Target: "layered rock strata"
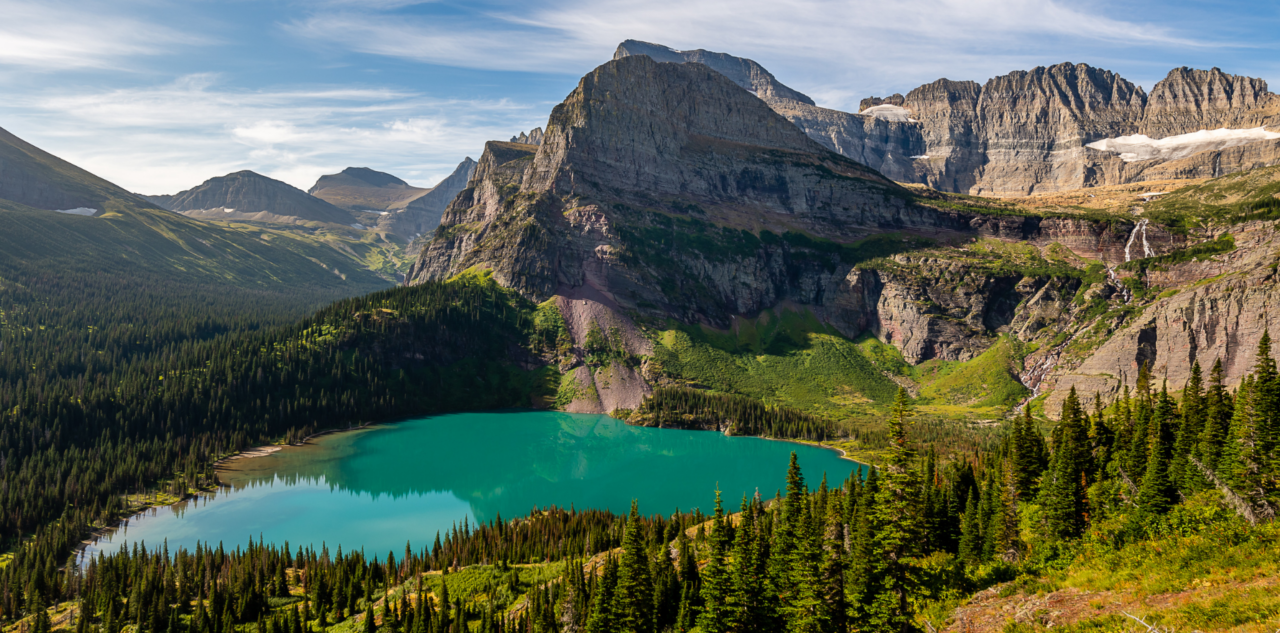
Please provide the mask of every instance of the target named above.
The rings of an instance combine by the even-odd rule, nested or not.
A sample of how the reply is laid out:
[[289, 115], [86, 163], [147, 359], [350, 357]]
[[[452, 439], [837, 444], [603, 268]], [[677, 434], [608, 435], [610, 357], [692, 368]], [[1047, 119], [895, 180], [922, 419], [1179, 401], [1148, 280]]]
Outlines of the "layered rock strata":
[[[1168, 178], [1170, 174], [1227, 174], [1257, 166], [1280, 163], [1280, 153], [1274, 143], [1244, 145], [1244, 150], [1214, 149], [1195, 156], [1145, 161], [1142, 165], [1128, 165], [1117, 154], [1085, 147], [1098, 141], [1139, 134], [1158, 139], [1205, 130], [1273, 127], [1280, 125], [1280, 98], [1268, 91], [1265, 81], [1211, 70], [1176, 69], [1155, 85], [1149, 98], [1142, 89], [1114, 73], [1082, 64], [1066, 63], [998, 76], [983, 84], [942, 79], [897, 96], [863, 98], [858, 115], [817, 107], [810, 98], [785, 86], [754, 61], [706, 51], [676, 51], [659, 45], [628, 41], [620, 45], [614, 57], [641, 54], [661, 60], [706, 64], [750, 91], [826, 147], [880, 171], [895, 181], [926, 184], [942, 191], [983, 195], [1014, 196]], [[885, 108], [902, 109], [905, 114], [889, 120], [877, 115]], [[1185, 165], [1162, 168], [1168, 162], [1189, 161], [1195, 168]]]

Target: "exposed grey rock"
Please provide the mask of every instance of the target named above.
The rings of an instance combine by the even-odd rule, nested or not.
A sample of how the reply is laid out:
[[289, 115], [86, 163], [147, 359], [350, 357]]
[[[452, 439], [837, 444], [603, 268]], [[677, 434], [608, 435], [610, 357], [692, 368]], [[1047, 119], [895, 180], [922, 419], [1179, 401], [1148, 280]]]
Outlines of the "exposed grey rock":
[[[1157, 138], [1219, 128], [1242, 129], [1280, 125], [1280, 98], [1268, 91], [1265, 81], [1209, 70], [1176, 69], [1154, 87], [1150, 100], [1142, 89], [1112, 72], [1081, 64], [1064, 63], [995, 77], [983, 85], [942, 79], [914, 89], [907, 94], [863, 99], [857, 115], [818, 107], [810, 99], [784, 86], [754, 61], [706, 51], [677, 51], [654, 44], [628, 41], [620, 45], [614, 57], [642, 54], [661, 61], [704, 63], [751, 91], [825, 147], [870, 166], [896, 181], [926, 184], [938, 190], [982, 195], [1013, 196], [1175, 177], [1203, 177], [1280, 163], [1280, 155], [1268, 146], [1206, 150], [1195, 156], [1127, 163], [1112, 153], [1086, 148], [1087, 143], [1140, 133]], [[865, 113], [880, 106], [904, 107], [907, 116], [888, 121]]]

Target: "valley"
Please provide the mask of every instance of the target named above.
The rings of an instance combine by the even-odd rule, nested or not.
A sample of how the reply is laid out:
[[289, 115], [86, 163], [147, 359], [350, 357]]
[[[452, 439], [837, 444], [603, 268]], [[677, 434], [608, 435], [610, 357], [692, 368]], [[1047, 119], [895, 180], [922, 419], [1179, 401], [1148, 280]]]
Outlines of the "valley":
[[[9, 553], [0, 575], [0, 620], [8, 633], [362, 633], [898, 631], [1274, 630], [1275, 511], [1280, 497], [1280, 381], [1271, 341], [1280, 205], [1280, 102], [1261, 79], [1179, 67], [1147, 91], [1110, 71], [1069, 63], [1000, 75], [984, 83], [941, 80], [842, 112], [821, 107], [748, 58], [627, 40], [551, 109], [545, 125], [485, 145], [431, 188], [362, 166], [321, 176], [308, 191], [247, 169], [216, 177], [176, 194], [137, 196], [0, 130], [0, 535]], [[85, 537], [125, 520], [129, 526], [79, 552]], [[137, 497], [183, 501], [135, 515]], [[264, 446], [284, 447], [266, 456], [224, 461]]]

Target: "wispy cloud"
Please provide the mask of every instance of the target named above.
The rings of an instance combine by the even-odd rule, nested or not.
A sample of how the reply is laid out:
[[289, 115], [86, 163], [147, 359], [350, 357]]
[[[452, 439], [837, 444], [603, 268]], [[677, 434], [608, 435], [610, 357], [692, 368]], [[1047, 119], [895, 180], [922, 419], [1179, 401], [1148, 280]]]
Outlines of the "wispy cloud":
[[460, 67], [577, 74], [607, 60], [618, 42], [632, 37], [682, 48], [706, 48], [756, 58], [786, 81], [847, 106], [867, 90], [890, 79], [928, 81], [948, 73], [979, 80], [1023, 66], [1060, 62], [1060, 51], [1120, 47], [1200, 47], [1213, 45], [1155, 23], [1138, 23], [1108, 16], [1105, 7], [1057, 0], [909, 0], [897, 3], [878, 0], [716, 0], [704, 3], [684, 0], [553, 0], [549, 3], [493, 6], [470, 16], [338, 11], [319, 11], [285, 25], [295, 35], [365, 53]]
[[56, 154], [135, 191], [169, 193], [193, 186], [208, 178], [241, 169], [252, 169], [306, 190], [321, 175], [355, 165], [369, 165], [390, 171], [415, 184], [428, 185], [448, 174], [464, 156], [477, 157], [485, 142], [544, 122], [549, 104], [520, 104], [504, 100], [438, 100], [413, 92], [380, 88], [322, 88], [298, 90], [250, 91], [221, 87], [216, 75], [194, 75], [163, 86], [85, 94], [44, 96], [25, 104], [24, 128], [38, 133]]
[[125, 61], [132, 57], [159, 55], [172, 46], [209, 43], [210, 39], [194, 34], [184, 33], [150, 22], [120, 15], [118, 11], [90, 5], [61, 2], [26, 2], [19, 0], [0, 0], [0, 61], [0, 65], [40, 70], [93, 69], [130, 69]]

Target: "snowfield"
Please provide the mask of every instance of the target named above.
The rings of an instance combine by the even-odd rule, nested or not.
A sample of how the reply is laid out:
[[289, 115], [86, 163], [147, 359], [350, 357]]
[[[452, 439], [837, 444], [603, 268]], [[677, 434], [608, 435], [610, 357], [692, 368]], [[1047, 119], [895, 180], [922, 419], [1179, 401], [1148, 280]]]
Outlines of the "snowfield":
[[1152, 139], [1145, 135], [1135, 135], [1106, 139], [1087, 144], [1088, 148], [1115, 153], [1126, 162], [1156, 159], [1170, 160], [1187, 157], [1203, 151], [1218, 150], [1264, 140], [1280, 139], [1280, 133], [1271, 132], [1262, 127], [1248, 129], [1229, 129], [1205, 130], [1158, 139]]
[[915, 122], [915, 120], [910, 118], [910, 111], [902, 107], [886, 104], [870, 107], [860, 112], [861, 115], [889, 121], [904, 122]]
[[68, 214], [80, 216], [92, 216], [97, 213], [97, 209], [82, 207], [77, 208], [62, 210], [54, 210], [58, 213]]

